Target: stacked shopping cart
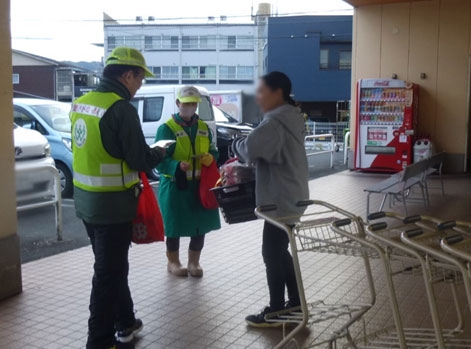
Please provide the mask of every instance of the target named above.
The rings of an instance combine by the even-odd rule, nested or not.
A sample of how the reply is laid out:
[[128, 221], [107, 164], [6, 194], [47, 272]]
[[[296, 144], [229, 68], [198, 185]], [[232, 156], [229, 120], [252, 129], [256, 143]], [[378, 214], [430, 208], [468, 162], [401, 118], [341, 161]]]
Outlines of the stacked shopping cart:
[[[275, 206], [260, 207], [256, 209], [256, 215], [286, 231], [290, 241], [297, 281], [301, 299], [301, 307], [271, 314], [266, 317], [267, 321], [284, 322], [283, 338], [275, 348], [281, 348], [293, 341], [299, 349], [295, 338], [306, 326], [310, 326], [329, 320], [335, 320], [336, 327], [330, 332], [328, 338], [314, 340], [303, 347], [326, 345], [330, 348], [334, 347], [340, 338], [346, 339], [347, 347], [361, 348], [471, 348], [471, 340], [462, 337], [471, 338], [471, 334], [464, 334], [462, 310], [457, 293], [457, 284], [464, 284], [469, 308], [471, 309], [471, 223], [449, 221], [444, 222], [432, 217], [419, 216], [403, 217], [393, 213], [380, 212], [370, 215], [368, 225], [362, 219], [337, 207], [321, 201], [310, 200], [298, 203], [298, 207], [306, 209], [303, 214], [286, 217], [274, 217]], [[328, 303], [321, 300], [308, 301], [302, 275], [299, 255], [304, 252], [313, 252], [335, 254], [359, 258], [363, 260], [363, 268], [368, 285], [369, 301], [364, 304], [345, 304], [341, 302]], [[404, 327], [400, 311], [393, 277], [399, 274], [422, 278], [424, 283], [433, 326], [429, 329]], [[387, 328], [367, 335], [362, 318], [375, 305], [376, 295], [370, 264], [371, 258], [379, 260], [386, 279], [386, 285], [394, 322], [393, 329]], [[434, 286], [438, 283], [445, 283], [449, 285], [456, 311], [457, 324], [449, 328], [444, 328], [438, 309]], [[354, 339], [351, 330], [353, 324], [363, 325], [364, 335], [360, 340]], [[294, 326], [290, 332], [286, 330], [290, 324]]]

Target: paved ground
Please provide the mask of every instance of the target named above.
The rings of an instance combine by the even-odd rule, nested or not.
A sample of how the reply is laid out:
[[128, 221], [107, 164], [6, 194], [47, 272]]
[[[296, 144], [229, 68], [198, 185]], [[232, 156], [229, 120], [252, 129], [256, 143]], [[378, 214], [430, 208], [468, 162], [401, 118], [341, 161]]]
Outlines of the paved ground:
[[[57, 241], [54, 229], [54, 213], [52, 208], [45, 208], [22, 212], [18, 214], [19, 232], [21, 240], [21, 246], [22, 262], [28, 262], [56, 254], [88, 245], [89, 241], [84, 230], [83, 225], [75, 216], [73, 200], [67, 199], [63, 203], [63, 232], [64, 240], [60, 242]], [[330, 155], [324, 154], [309, 158], [311, 179], [319, 178], [328, 175], [344, 170], [346, 168], [343, 164], [343, 153], [339, 152], [335, 153], [334, 168], [329, 168]]]
[[[241, 349], [273, 348], [283, 336], [280, 329], [256, 330], [247, 327], [244, 322], [245, 315], [259, 310], [268, 301], [264, 269], [260, 253], [262, 221], [256, 221], [237, 225], [223, 225], [221, 230], [209, 234], [202, 261], [206, 273], [202, 279], [176, 278], [166, 272], [165, 248], [163, 243], [132, 247], [130, 255], [130, 283], [138, 316], [144, 320], [146, 326], [135, 348], [170, 349], [232, 348]], [[86, 335], [87, 311], [93, 260], [91, 248], [85, 247], [29, 263], [23, 264], [24, 294], [0, 303], [0, 349], [29, 348], [83, 348]], [[321, 300], [349, 304], [369, 301], [362, 259], [339, 255], [307, 252], [300, 255], [303, 279], [308, 301]], [[334, 175], [310, 181], [311, 198], [329, 202], [357, 214], [363, 214], [365, 202], [364, 187], [380, 180], [382, 176], [353, 173], [346, 171]], [[434, 190], [431, 195], [431, 208], [425, 211], [421, 205], [410, 205], [411, 213], [425, 213], [447, 219], [471, 219], [471, 177], [450, 177], [446, 182], [446, 194], [443, 198]], [[406, 274], [395, 277], [395, 284], [404, 321], [407, 326], [430, 327], [430, 320], [422, 278]], [[369, 333], [392, 325], [383, 272], [377, 260], [371, 260], [377, 296], [376, 304], [364, 317], [365, 331]], [[457, 323], [448, 284], [440, 284], [435, 288], [444, 327], [451, 328]], [[298, 338], [301, 345], [317, 338], [324, 338], [339, 326], [339, 321], [325, 321], [300, 334]], [[462, 302], [464, 317], [464, 336], [471, 337], [471, 312]], [[361, 323], [353, 327], [353, 336], [358, 339], [363, 335]], [[463, 286], [458, 284], [458, 294], [463, 298]], [[340, 340], [339, 349], [346, 342]]]

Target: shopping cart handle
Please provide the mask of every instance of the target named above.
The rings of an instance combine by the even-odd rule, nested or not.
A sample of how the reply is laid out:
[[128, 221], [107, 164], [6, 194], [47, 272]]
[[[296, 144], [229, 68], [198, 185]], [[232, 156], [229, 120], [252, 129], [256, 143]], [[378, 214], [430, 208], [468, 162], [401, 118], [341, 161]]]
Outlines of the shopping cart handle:
[[405, 230], [405, 235], [409, 238], [413, 238], [419, 236], [423, 234], [423, 229], [421, 228], [412, 228], [414, 229], [410, 229], [406, 231]]
[[369, 225], [369, 229], [374, 232], [377, 231], [386, 229], [388, 225], [387, 224], [386, 222], [378, 222], [380, 223], [376, 223]]
[[455, 235], [447, 237], [444, 238], [444, 239], [447, 243], [451, 245], [452, 244], [458, 243], [464, 240], [463, 235], [459, 234], [461, 235]]
[[298, 201], [296, 204], [297, 207], [305, 207], [313, 204], [315, 202], [312, 200], [300, 200], [302, 201]]
[[277, 209], [277, 205], [272, 204], [270, 205], [262, 205], [258, 207], [259, 211], [262, 212], [273, 211]]
[[454, 221], [448, 221], [437, 224], [437, 228], [440, 230], [443, 230], [450, 229], [456, 226], [456, 222]]
[[373, 220], [374, 220], [386, 217], [386, 213], [382, 211], [378, 212], [376, 212], [371, 214], [367, 216], [368, 221]]
[[343, 219], [337, 220], [332, 223], [334, 227], [340, 227], [348, 225], [352, 223], [351, 219], [350, 218], [347, 218]]
[[417, 222], [422, 220], [421, 216], [419, 215], [412, 215], [414, 216], [409, 216], [404, 218], [403, 221], [404, 224], [409, 224]]

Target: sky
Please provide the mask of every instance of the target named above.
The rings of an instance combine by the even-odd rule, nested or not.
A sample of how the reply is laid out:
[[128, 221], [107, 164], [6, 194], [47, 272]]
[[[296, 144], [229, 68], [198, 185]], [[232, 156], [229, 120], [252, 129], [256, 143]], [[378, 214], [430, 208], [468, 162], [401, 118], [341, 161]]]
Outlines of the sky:
[[[250, 20], [251, 8], [256, 9], [260, 1], [244, 0], [180, 0], [176, 1], [148, 0], [83, 0], [79, 1], [61, 0], [11, 0], [11, 18], [12, 44], [13, 48], [44, 56], [55, 60], [86, 61], [101, 61], [103, 54], [103, 48], [94, 46], [93, 43], [103, 43], [103, 11], [121, 23], [132, 23], [137, 15], [146, 18], [153, 15], [156, 19], [156, 23], [168, 23], [177, 18], [182, 19], [188, 18], [205, 20], [209, 16], [215, 16], [226, 15], [231, 21], [246, 22]], [[341, 0], [273, 0], [272, 4], [279, 15], [300, 14], [327, 15], [336, 15], [353, 14], [350, 6]]]

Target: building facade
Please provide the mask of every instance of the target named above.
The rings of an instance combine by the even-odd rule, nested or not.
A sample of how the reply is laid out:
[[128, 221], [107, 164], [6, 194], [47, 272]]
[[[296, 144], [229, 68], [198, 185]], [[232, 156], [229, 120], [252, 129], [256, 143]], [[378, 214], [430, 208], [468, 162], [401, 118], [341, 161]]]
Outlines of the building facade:
[[350, 100], [351, 74], [352, 35], [352, 16], [294, 16], [292, 17], [270, 17], [265, 31], [267, 39], [263, 54], [263, 68], [265, 72], [278, 70], [287, 74], [292, 79], [294, 99], [302, 104], [303, 109], [311, 119], [322, 121], [334, 121], [338, 120], [337, 101], [346, 101]]
[[12, 55], [13, 72], [12, 77], [14, 96], [19, 97], [47, 98], [67, 102], [71, 101], [94, 88], [97, 82], [95, 73], [73, 66], [44, 57], [21, 51], [13, 50]]
[[[447, 156], [445, 167], [448, 172], [458, 172], [469, 171], [471, 162], [471, 4], [468, 0], [392, 1], [364, 0], [345, 0], [355, 7], [353, 64], [352, 77], [353, 88], [357, 80], [364, 78], [390, 78], [394, 76], [420, 85], [418, 129], [419, 134], [430, 137], [436, 151], [445, 151]], [[356, 100], [356, 89], [352, 88], [352, 99]], [[352, 135], [355, 136], [355, 124], [351, 123]], [[355, 107], [351, 113], [356, 114]]]
[[203, 24], [157, 24], [150, 21], [133, 24], [120, 24], [113, 20], [104, 21], [105, 42], [104, 40], [105, 60], [114, 47], [121, 46], [133, 47], [140, 50], [145, 57], [147, 64], [153, 71], [155, 78], [147, 80], [147, 83], [168, 84], [195, 84], [203, 86], [211, 90], [245, 89], [253, 86], [255, 78], [258, 74], [257, 26], [253, 22], [245, 24], [235, 24], [211, 21]]

